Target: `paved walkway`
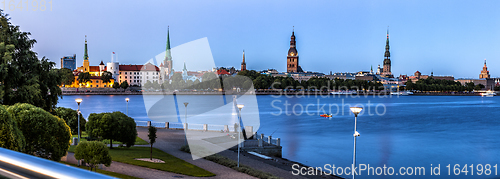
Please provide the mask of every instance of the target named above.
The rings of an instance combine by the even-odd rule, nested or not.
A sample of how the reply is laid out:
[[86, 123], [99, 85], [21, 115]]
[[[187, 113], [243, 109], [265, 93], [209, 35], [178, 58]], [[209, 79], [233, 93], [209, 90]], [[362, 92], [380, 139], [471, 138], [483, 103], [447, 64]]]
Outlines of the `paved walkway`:
[[[203, 159], [192, 160], [192, 156], [189, 154], [179, 150], [185, 143], [185, 134], [183, 130], [157, 129], [157, 138], [154, 147], [184, 160], [216, 174], [219, 176], [226, 176], [224, 175], [232, 176], [232, 171], [236, 172], [236, 171]], [[261, 171], [267, 172], [279, 177], [288, 179], [289, 178], [339, 178], [334, 176], [298, 176], [292, 174], [292, 165], [296, 163], [284, 159], [266, 160], [244, 152], [240, 156], [240, 163]], [[223, 150], [217, 154], [230, 158], [235, 161], [237, 160], [237, 153], [229, 150]], [[145, 128], [138, 127], [137, 129], [139, 137], [147, 141], [149, 141], [147, 136], [148, 130]], [[227, 135], [223, 133], [211, 132], [195, 131], [201, 133], [199, 135]], [[231, 171], [228, 171], [222, 168], [230, 169]], [[193, 139], [194, 138], [190, 138], [190, 144]], [[230, 177], [229, 178], [235, 178], [236, 177]], [[228, 177], [221, 177], [224, 178], [228, 178]], [[194, 131], [189, 131], [190, 133]]]

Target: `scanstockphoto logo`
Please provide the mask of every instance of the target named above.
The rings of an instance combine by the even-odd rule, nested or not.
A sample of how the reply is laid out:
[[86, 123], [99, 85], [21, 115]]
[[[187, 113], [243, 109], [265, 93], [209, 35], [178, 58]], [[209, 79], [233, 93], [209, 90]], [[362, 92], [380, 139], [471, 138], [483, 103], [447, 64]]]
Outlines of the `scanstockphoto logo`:
[[[139, 80], [143, 91], [143, 97], [148, 116], [154, 122], [169, 123], [170, 128], [184, 129], [193, 159], [197, 159], [223, 151], [236, 146], [239, 142], [237, 132], [244, 132], [247, 138], [260, 128], [260, 121], [257, 101], [251, 79], [243, 76], [230, 77], [219, 77], [214, 69], [215, 65], [207, 38], [202, 38], [178, 46], [157, 55], [145, 63], [141, 69], [141, 76]], [[157, 94], [149, 96], [148, 91]], [[222, 94], [223, 90], [228, 94]]]

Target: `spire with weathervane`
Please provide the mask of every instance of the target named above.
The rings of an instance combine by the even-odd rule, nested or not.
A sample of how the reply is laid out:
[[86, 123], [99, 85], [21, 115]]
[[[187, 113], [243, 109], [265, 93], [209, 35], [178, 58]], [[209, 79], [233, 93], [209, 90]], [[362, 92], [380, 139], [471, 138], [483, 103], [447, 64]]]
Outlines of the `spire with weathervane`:
[[89, 58], [88, 54], [87, 41], [87, 37], [85, 34], [85, 44], [84, 51], [84, 55], [83, 59], [84, 57], [83, 68], [84, 66], [83, 72], [88, 72], [90, 71], [89, 66]]
[[387, 36], [385, 50], [383, 65], [382, 75], [386, 77], [390, 77], [392, 76], [391, 67], [390, 53], [389, 48], [390, 50], [389, 41], [389, 29], [387, 29]]
[[168, 25], [167, 35], [166, 50], [165, 55], [165, 59], [163, 63], [165, 67], [164, 75], [165, 75], [165, 79], [169, 79], [166, 76], [174, 75], [173, 74], [173, 65], [171, 53], [170, 41], [169, 34], [169, 27]]

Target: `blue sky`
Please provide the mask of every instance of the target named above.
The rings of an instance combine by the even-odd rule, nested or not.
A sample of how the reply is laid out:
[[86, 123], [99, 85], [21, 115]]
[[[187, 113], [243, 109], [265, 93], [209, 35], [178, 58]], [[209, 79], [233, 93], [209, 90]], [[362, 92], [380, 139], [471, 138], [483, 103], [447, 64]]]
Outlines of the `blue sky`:
[[[286, 71], [286, 59], [292, 27], [294, 25], [300, 64], [304, 70], [324, 72], [354, 72], [362, 70], [369, 70], [372, 64], [374, 68], [383, 61], [387, 25], [389, 27], [393, 74], [413, 74], [417, 69], [426, 75], [433, 71], [435, 75], [449, 75], [478, 78], [484, 59], [488, 60], [489, 73], [494, 77], [500, 76], [500, 1], [416, 1], [411, 0], [399, 1], [358, 1], [318, 0], [304, 1], [278, 0], [266, 1], [220, 0], [144, 1], [70, 1], [52, 0], [52, 11], [12, 11], [7, 8], [4, 12], [9, 14], [14, 24], [21, 26], [21, 30], [31, 32], [33, 38], [38, 41], [34, 49], [41, 56], [45, 56], [58, 64], [62, 56], [77, 54], [78, 66], [82, 64], [85, 34], [88, 36], [89, 53], [91, 65], [98, 65], [102, 59], [105, 62], [110, 61], [110, 52], [118, 53], [120, 64], [142, 64], [165, 50], [167, 26], [170, 26], [171, 45], [176, 46], [202, 38], [207, 37], [216, 66], [234, 66], [239, 68], [243, 48], [246, 53], [247, 68], [258, 70], [274, 68], [280, 71]], [[174, 59], [174, 63], [182, 63], [182, 59]]]

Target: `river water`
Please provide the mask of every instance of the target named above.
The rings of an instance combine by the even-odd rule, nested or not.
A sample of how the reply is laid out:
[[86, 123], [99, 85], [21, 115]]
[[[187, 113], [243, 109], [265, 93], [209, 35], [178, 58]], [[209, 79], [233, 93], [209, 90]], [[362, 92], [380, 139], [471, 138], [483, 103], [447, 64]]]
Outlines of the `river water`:
[[[283, 157], [295, 161], [311, 166], [332, 169], [331, 166], [346, 168], [351, 166], [353, 159], [353, 146], [354, 116], [349, 110], [349, 106], [360, 106], [364, 108], [357, 120], [357, 130], [361, 135], [357, 140], [356, 163], [374, 168], [370, 173], [364, 170], [358, 178], [500, 178], [498, 171], [500, 160], [500, 97], [458, 96], [365, 96], [358, 97], [348, 96], [283, 96], [259, 95], [255, 97], [258, 107], [247, 101], [242, 112], [242, 118], [252, 118], [258, 121], [245, 121], [246, 125], [256, 126], [258, 132], [280, 138], [283, 149]], [[129, 115], [137, 120], [146, 120], [164, 121], [161, 115], [150, 111], [149, 117], [146, 108], [154, 109], [151, 103], [161, 98], [173, 102], [172, 96], [150, 95], [144, 97], [140, 95], [82, 95], [80, 96], [64, 96], [57, 106], [77, 108], [74, 98], [82, 98], [81, 109], [85, 117], [92, 113], [119, 111], [126, 113], [127, 105], [124, 98], [130, 98], [129, 107]], [[167, 121], [175, 122], [185, 114], [184, 102], [188, 102], [188, 121], [195, 123], [207, 123], [202, 119], [215, 118], [223, 118], [221, 112], [212, 112], [217, 107], [230, 102], [230, 97], [211, 95], [177, 95], [178, 106], [162, 107], [159, 113], [166, 114]], [[332, 118], [318, 117], [324, 113], [334, 114]], [[234, 122], [234, 118], [230, 120], [219, 120], [220, 124]], [[424, 167], [422, 172], [418, 174], [416, 167]], [[351, 178], [344, 173], [342, 177]], [[392, 173], [388, 167], [393, 167]], [[438, 171], [439, 166], [439, 176], [435, 175]], [[413, 175], [407, 175], [412, 171]]]

